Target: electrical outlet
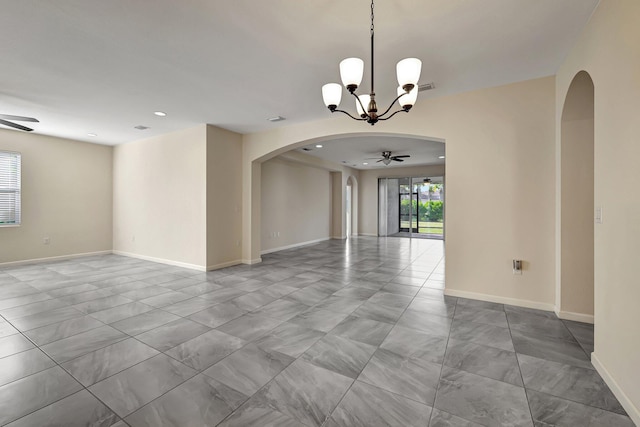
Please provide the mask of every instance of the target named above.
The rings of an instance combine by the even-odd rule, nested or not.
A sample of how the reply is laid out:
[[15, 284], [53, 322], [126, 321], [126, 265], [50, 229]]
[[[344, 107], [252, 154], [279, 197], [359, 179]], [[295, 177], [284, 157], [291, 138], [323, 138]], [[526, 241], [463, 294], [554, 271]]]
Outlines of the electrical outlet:
[[523, 261], [521, 260], [514, 259], [512, 263], [513, 269], [513, 274], [516, 275], [522, 275], [522, 273]]
[[43, 240], [43, 244], [45, 245], [49, 245], [50, 243], [50, 238], [48, 237], [44, 237]]

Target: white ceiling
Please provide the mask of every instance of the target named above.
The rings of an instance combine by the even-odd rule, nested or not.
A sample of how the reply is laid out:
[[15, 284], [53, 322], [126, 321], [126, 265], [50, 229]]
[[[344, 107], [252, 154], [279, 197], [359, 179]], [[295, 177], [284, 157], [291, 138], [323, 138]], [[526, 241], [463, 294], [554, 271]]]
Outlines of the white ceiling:
[[[330, 114], [322, 103], [320, 88], [326, 82], [339, 81], [338, 62], [345, 57], [360, 56], [369, 65], [369, 2], [365, 0], [180, 0], [18, 0], [3, 0], [0, 18], [0, 113], [35, 117], [42, 121], [33, 127], [39, 133], [106, 144], [119, 144], [205, 123], [244, 133], [324, 118]], [[423, 60], [421, 83], [434, 82], [437, 89], [419, 94], [422, 99], [554, 74], [596, 6], [599, 0], [378, 0], [376, 7], [376, 89], [381, 105], [391, 101], [395, 90], [395, 62], [411, 55]], [[271, 124], [267, 118], [280, 115], [288, 120]], [[169, 114], [163, 118], [152, 115], [159, 109]], [[151, 127], [143, 131], [133, 129], [137, 124]], [[368, 70], [363, 85], [368, 87]], [[99, 134], [93, 139], [87, 133]]]
[[[445, 164], [445, 160], [438, 157], [445, 155], [445, 144], [440, 141], [401, 137], [379, 136], [365, 137], [355, 137], [336, 139], [322, 143], [320, 149], [313, 144], [297, 149], [298, 151], [336, 163], [345, 165], [359, 169], [372, 169], [390, 167]], [[410, 155], [409, 159], [404, 157], [403, 162], [392, 161], [387, 167], [381, 162], [377, 162], [383, 151], [392, 151], [392, 156], [399, 155]]]

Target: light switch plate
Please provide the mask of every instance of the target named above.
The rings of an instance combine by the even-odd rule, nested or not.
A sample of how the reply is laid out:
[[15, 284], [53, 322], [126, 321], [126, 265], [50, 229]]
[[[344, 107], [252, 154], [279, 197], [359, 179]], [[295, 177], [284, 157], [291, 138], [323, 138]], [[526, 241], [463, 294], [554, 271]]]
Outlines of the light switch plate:
[[602, 224], [603, 222], [603, 216], [602, 207], [599, 206], [595, 208], [595, 223], [598, 224]]

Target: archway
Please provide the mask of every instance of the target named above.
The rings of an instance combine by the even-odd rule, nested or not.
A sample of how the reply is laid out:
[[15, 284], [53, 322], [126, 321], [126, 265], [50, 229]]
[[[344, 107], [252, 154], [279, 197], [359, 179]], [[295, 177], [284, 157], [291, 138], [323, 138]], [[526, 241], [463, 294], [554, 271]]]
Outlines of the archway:
[[559, 279], [557, 301], [559, 317], [571, 320], [593, 323], [594, 307], [594, 86], [590, 74], [581, 70], [574, 78], [568, 90], [562, 112], [560, 135], [559, 189], [560, 193], [559, 202]]
[[[244, 141], [243, 158], [243, 219], [242, 262], [246, 264], [260, 263], [261, 233], [261, 173], [262, 163], [277, 156], [303, 146], [325, 142], [334, 139], [354, 138], [364, 136], [374, 136], [407, 137], [432, 141], [441, 139], [427, 136], [400, 132], [354, 132], [334, 133], [327, 135], [320, 130], [305, 138], [296, 133], [272, 139], [261, 135], [259, 144], [253, 141], [253, 135], [247, 136]], [[346, 192], [347, 180], [352, 176], [340, 168], [331, 173], [334, 190], [332, 197], [332, 238], [346, 238]], [[358, 190], [357, 181], [354, 176], [351, 181], [354, 192], [352, 199], [356, 201], [355, 211], [352, 204], [352, 233], [358, 233]]]
[[350, 176], [347, 180], [346, 193], [346, 234], [347, 238], [358, 235], [358, 184], [356, 179], [354, 176]]

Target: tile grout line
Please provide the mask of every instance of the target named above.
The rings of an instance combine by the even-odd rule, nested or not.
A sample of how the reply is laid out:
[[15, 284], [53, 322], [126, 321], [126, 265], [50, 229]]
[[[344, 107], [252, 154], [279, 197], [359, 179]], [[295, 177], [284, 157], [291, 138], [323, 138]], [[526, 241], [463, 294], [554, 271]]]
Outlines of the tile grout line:
[[[525, 397], [529, 411], [530, 418], [534, 426], [535, 424], [535, 417], [534, 417], [529, 398], [526, 385], [520, 364], [520, 361], [514, 345], [514, 353], [516, 358], [516, 362], [518, 366], [518, 370], [520, 374], [520, 377], [522, 381], [522, 387], [525, 393]], [[507, 314], [507, 310], [504, 310], [504, 304], [503, 306], [503, 310], [505, 313], [505, 317], [507, 321], [507, 324], [512, 344], [513, 344], [513, 339], [510, 321], [509, 322], [509, 317]]]
[[[358, 309], [358, 307], [359, 307], [367, 301], [368, 300], [363, 300], [361, 304], [357, 307], [355, 307], [357, 308], [350, 313], [352, 313]], [[135, 339], [140, 342], [135, 336], [131, 336], [131, 335], [125, 333], [125, 335], [128, 335], [126, 336], [134, 339]], [[189, 320], [191, 320], [183, 316], [179, 315], [177, 316], [183, 319]], [[417, 296], [417, 291], [416, 294], [412, 297], [411, 301], [415, 300], [415, 299]], [[376, 350], [379, 349], [382, 343], [383, 341], [384, 343], [384, 338], [383, 340], [376, 348]], [[401, 315], [402, 316], [407, 309], [409, 305], [406, 306]], [[426, 286], [425, 285], [424, 283], [426, 283], [427, 279], [425, 279], [425, 281], [422, 286], [419, 288], [421, 289]], [[94, 351], [98, 351], [104, 348], [109, 346], [104, 346], [106, 347], [102, 347], [99, 349], [94, 350]], [[60, 366], [61, 365], [56, 362], [56, 361], [52, 359], [53, 361], [56, 365]], [[153, 308], [159, 310], [165, 311], [161, 309], [163, 308], [159, 308], [155, 307]], [[385, 336], [385, 340], [386, 338], [387, 337], [391, 330], [390, 329], [389, 333], [388, 332]], [[390, 283], [392, 282], [388, 281], [384, 283], [386, 284], [385, 285], [389, 284]], [[40, 349], [40, 351], [42, 351], [39, 346], [36, 345], [36, 348]], [[396, 321], [393, 325], [393, 326], [397, 325], [397, 319]], [[300, 359], [302, 356], [303, 355], [299, 356], [296, 360]], [[346, 286], [349, 286], [349, 283], [351, 282], [347, 282]], [[48, 356], [46, 357], [52, 358], [46, 353], [44, 353]], [[248, 344], [252, 342], [254, 341], [248, 341], [247, 345]], [[197, 370], [195, 371], [199, 372], [203, 372], [204, 370], [199, 371]], [[346, 395], [348, 391], [351, 387], [350, 386], [346, 393], [345, 394]], [[153, 284], [149, 284], [149, 286], [154, 286]], [[219, 304], [223, 303], [225, 301], [221, 301]], [[315, 305], [310, 307], [310, 308], [315, 306], [318, 304], [316, 303]], [[89, 354], [93, 352], [91, 352], [87, 353], [84, 355]], [[379, 289], [376, 291], [380, 291], [383, 289]], [[27, 336], [26, 338], [30, 341], [31, 341]], [[81, 385], [82, 387], [86, 389], [86, 387], [82, 386], [82, 383]], [[168, 390], [165, 394], [169, 392], [171, 390]], [[111, 344], [109, 345], [112, 345], [117, 344], [115, 343]], [[77, 357], [80, 357], [85, 356], [83, 355], [79, 356]], [[437, 266], [437, 265], [433, 268], [435, 269]], [[157, 326], [160, 327], [164, 325], [162, 325]], [[209, 331], [205, 332], [202, 334], [209, 332]], [[160, 353], [164, 354], [166, 353], [162, 352]], [[176, 385], [177, 388], [180, 385]], [[152, 328], [151, 330], [155, 329], [156, 328]], [[325, 333], [325, 337], [327, 334], [328, 333]], [[434, 273], [433, 272], [433, 269], [432, 272], [430, 274]], [[196, 338], [195, 336], [194, 338], [190, 338], [192, 339]], [[124, 338], [123, 339], [123, 340], [126, 339], [128, 338]], [[241, 350], [239, 349], [237, 350], [235, 351], [237, 351]], [[119, 285], [115, 285], [113, 286], [117, 286]], [[227, 323], [229, 322], [225, 322], [225, 324]], [[214, 328], [211, 330], [215, 329], [217, 328]], [[170, 356], [166, 355], [169, 357], [172, 357]], [[135, 410], [141, 409], [139, 408]], [[232, 318], [230, 321], [233, 320]], [[109, 325], [110, 327], [110, 324], [106, 324]], [[18, 332], [22, 333], [21, 331]], [[122, 341], [117, 341], [119, 342], [123, 341], [121, 340]], [[127, 367], [125, 370], [128, 369]], [[63, 370], [65, 369], [63, 368], [62, 368]], [[65, 372], [67, 372], [66, 369]], [[174, 388], [170, 389], [173, 390], [173, 389]], [[105, 406], [109, 407], [106, 405], [105, 405]], [[157, 285], [160, 286], [162, 285]], [[130, 316], [133, 317], [135, 316]], [[280, 320], [282, 319], [277, 319]], [[72, 360], [74, 359], [69, 359]], [[147, 360], [149, 359], [144, 359]], [[138, 362], [141, 363], [143, 362]], [[355, 378], [354, 381], [355, 383]], [[343, 396], [344, 399], [344, 394]], [[99, 398], [98, 400], [100, 401]], [[338, 406], [337, 404], [336, 407]], [[117, 295], [119, 295], [118, 293]], [[348, 313], [347, 315], [349, 315]], [[291, 320], [290, 318], [289, 320]], [[47, 326], [46, 324], [45, 326]], [[221, 326], [220, 324], [219, 326]], [[199, 334], [198, 336], [200, 336]], [[65, 338], [67, 338], [66, 336]], [[187, 341], [189, 341], [188, 339]], [[134, 364], [133, 366], [135, 366]], [[121, 370], [120, 372], [122, 372]], [[149, 403], [151, 403], [150, 401]], [[406, 270], [406, 267], [405, 268]], [[86, 313], [85, 314], [86, 316]], [[75, 378], [74, 379], [75, 381]], [[353, 386], [353, 383], [352, 384]]]
[[[117, 417], [116, 423], [120, 420], [124, 422], [124, 420], [104, 402], [96, 396], [82, 384], [53, 358], [21, 331], [16, 328], [19, 332], [21, 334], [28, 340], [40, 351], [53, 362], [55, 366], [51, 367], [45, 369], [13, 381], [11, 382], [15, 382], [52, 368], [57, 366], [70, 377], [74, 381], [80, 385], [82, 389], [60, 398], [41, 407], [8, 422], [12, 423], [32, 414], [40, 410], [50, 406], [82, 391], [85, 390], [109, 410]], [[11, 383], [7, 383], [6, 385]]]
[[[424, 287], [424, 282], [418, 291], [412, 298], [400, 315], [396, 320], [385, 336], [376, 347], [376, 349], [369, 358], [362, 368], [357, 376], [344, 394], [328, 416], [323, 423], [323, 426], [330, 419], [335, 411], [340, 405], [344, 399], [358, 379], [361, 374], [369, 363], [377, 351], [379, 350], [386, 339], [391, 332], [397, 325], [398, 320], [402, 317], [408, 308], [415, 299], [420, 290]], [[419, 402], [393, 392], [389, 392], [389, 391], [376, 386], [365, 382], [365, 384], [369, 385], [393, 394], [418, 403], [423, 404], [423, 402]], [[399, 276], [398, 273], [389, 281], [385, 283], [385, 286], [390, 283], [392, 279]], [[401, 272], [406, 270], [414, 261], [412, 261], [408, 266], [401, 270]], [[431, 415], [433, 412], [433, 406], [430, 407], [432, 408]], [[434, 404], [435, 402], [435, 395], [434, 397]], [[433, 273], [429, 273], [429, 277], [430, 275]], [[425, 282], [429, 279], [425, 279]], [[380, 290], [376, 291], [380, 293]], [[330, 330], [327, 334], [331, 332]], [[332, 330], [336, 328], [334, 327]]]
[[442, 373], [444, 369], [448, 347], [451, 335], [451, 330], [453, 326], [453, 320], [458, 307], [458, 300], [456, 297], [456, 302], [454, 308], [454, 313], [452, 317], [452, 322], [450, 326], [445, 347], [445, 351], [441, 365], [440, 369], [440, 373], [436, 387], [436, 391], [434, 397], [434, 402], [432, 407], [432, 411], [429, 418], [429, 423], [426, 425], [430, 425], [433, 418], [433, 412], [436, 410], [440, 410], [435, 407], [442, 378]]

